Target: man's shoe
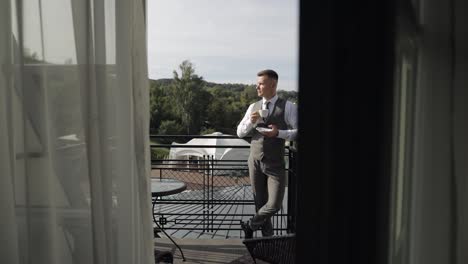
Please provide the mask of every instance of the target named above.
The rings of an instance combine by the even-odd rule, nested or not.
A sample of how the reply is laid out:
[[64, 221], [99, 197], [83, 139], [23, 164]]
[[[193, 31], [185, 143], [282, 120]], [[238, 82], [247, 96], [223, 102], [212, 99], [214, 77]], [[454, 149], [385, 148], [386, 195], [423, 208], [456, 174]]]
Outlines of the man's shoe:
[[249, 239], [253, 238], [253, 231], [250, 226], [248, 222], [244, 223], [246, 222], [241, 221], [241, 227], [244, 232], [244, 237], [245, 239]]

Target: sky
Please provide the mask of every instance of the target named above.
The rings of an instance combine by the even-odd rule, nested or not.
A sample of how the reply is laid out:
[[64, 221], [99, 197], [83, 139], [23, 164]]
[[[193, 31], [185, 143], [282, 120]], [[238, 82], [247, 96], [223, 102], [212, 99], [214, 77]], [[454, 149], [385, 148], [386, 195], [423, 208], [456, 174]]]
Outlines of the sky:
[[147, 0], [148, 46], [148, 69], [150, 79], [173, 78], [173, 71], [177, 70], [182, 61], [189, 60], [195, 66], [195, 74], [203, 77], [206, 81], [218, 83], [234, 83], [255, 84], [257, 78], [256, 73], [267, 68], [275, 70], [279, 74], [278, 90], [297, 91], [298, 71], [298, 43], [299, 19], [298, 0]]

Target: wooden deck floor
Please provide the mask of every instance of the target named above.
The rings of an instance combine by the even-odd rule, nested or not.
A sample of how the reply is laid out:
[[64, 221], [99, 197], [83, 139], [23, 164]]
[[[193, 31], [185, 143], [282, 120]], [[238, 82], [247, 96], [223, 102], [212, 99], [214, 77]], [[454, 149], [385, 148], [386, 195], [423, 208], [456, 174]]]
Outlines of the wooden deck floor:
[[[204, 231], [201, 230], [205, 223], [202, 214], [205, 209], [204, 204], [167, 204], [162, 203], [155, 205], [155, 213], [165, 212], [168, 222], [164, 229], [172, 237], [180, 238], [215, 239], [240, 239], [244, 237], [240, 227], [240, 221], [246, 221], [255, 214], [255, 208], [253, 204], [242, 205], [242, 204], [235, 205], [221, 204], [213, 206], [211, 210], [214, 213], [212, 229]], [[236, 186], [232, 187], [225, 187], [215, 191], [213, 195], [222, 197], [226, 200], [246, 199], [244, 194], [251, 193], [250, 186]], [[182, 193], [171, 196], [173, 197], [184, 196], [185, 199], [203, 199], [203, 194], [198, 190], [186, 191]], [[287, 225], [287, 221], [286, 216], [281, 216], [277, 213], [272, 220], [274, 225], [285, 229]], [[286, 193], [283, 202], [283, 209], [287, 211], [287, 195]], [[280, 235], [286, 231], [275, 234]], [[282, 209], [279, 213], [284, 214]], [[223, 230], [219, 228], [224, 228], [229, 230]], [[254, 234], [256, 236], [258, 232]]]
[[[162, 200], [156, 203], [154, 210], [157, 218], [164, 216], [167, 222], [162, 228], [173, 238], [182, 239], [182, 241], [190, 241], [195, 239], [195, 241], [212, 240], [219, 244], [222, 239], [229, 241], [235, 241], [243, 238], [244, 234], [240, 227], [240, 221], [246, 221], [255, 214], [255, 207], [253, 203], [253, 195], [248, 177], [227, 177], [216, 175], [210, 183], [210, 191], [209, 195], [212, 200], [221, 201], [251, 201], [251, 203], [220, 203], [209, 206], [202, 203], [195, 204], [183, 203], [166, 203]], [[173, 171], [169, 170], [161, 171], [157, 169], [152, 169], [152, 177], [156, 178], [162, 176], [177, 179], [187, 183], [187, 189], [181, 193], [164, 197], [165, 201], [176, 200], [183, 200], [187, 201], [194, 200], [202, 201], [206, 199], [207, 192], [203, 188], [204, 181], [203, 174], [195, 171]], [[274, 226], [282, 229], [275, 231], [275, 235], [285, 234], [287, 225], [287, 210], [288, 192], [286, 190], [282, 209], [272, 219]], [[254, 237], [261, 236], [261, 232], [255, 232]], [[211, 216], [206, 215], [205, 212], [211, 213]], [[240, 243], [243, 249], [244, 244]], [[160, 235], [164, 236], [161, 232]]]
[[[241, 239], [178, 239], [174, 239], [179, 245], [181, 248], [187, 261], [183, 261], [180, 252], [172, 243], [168, 238], [157, 238], [155, 241], [155, 250], [170, 251], [174, 253], [174, 264], [220, 264], [224, 263], [233, 264], [249, 264], [254, 263], [251, 257]], [[266, 264], [268, 263], [257, 259], [257, 264]]]

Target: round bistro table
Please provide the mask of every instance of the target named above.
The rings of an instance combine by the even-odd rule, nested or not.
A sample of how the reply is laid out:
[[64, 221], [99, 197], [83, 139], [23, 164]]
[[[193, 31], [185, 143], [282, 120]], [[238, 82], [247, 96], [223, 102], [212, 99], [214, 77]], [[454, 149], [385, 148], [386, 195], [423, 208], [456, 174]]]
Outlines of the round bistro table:
[[183, 261], [185, 261], [185, 258], [181, 248], [165, 231], [164, 229], [160, 227], [157, 220], [155, 216], [154, 210], [157, 202], [158, 197], [161, 197], [176, 194], [184, 191], [187, 187], [185, 183], [176, 179], [157, 178], [153, 178], [151, 181], [152, 204], [153, 212], [153, 221], [162, 232], [166, 235], [179, 250], [181, 254]]

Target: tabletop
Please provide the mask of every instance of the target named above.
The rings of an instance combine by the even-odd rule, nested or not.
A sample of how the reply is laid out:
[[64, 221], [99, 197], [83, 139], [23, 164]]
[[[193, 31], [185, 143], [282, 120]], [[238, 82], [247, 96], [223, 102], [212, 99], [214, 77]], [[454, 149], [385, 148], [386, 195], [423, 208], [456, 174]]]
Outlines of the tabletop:
[[161, 196], [165, 196], [174, 194], [179, 193], [185, 190], [187, 186], [186, 185], [185, 183], [176, 179], [167, 179], [153, 178], [155, 179], [151, 179], [151, 188], [152, 196], [154, 197]]

